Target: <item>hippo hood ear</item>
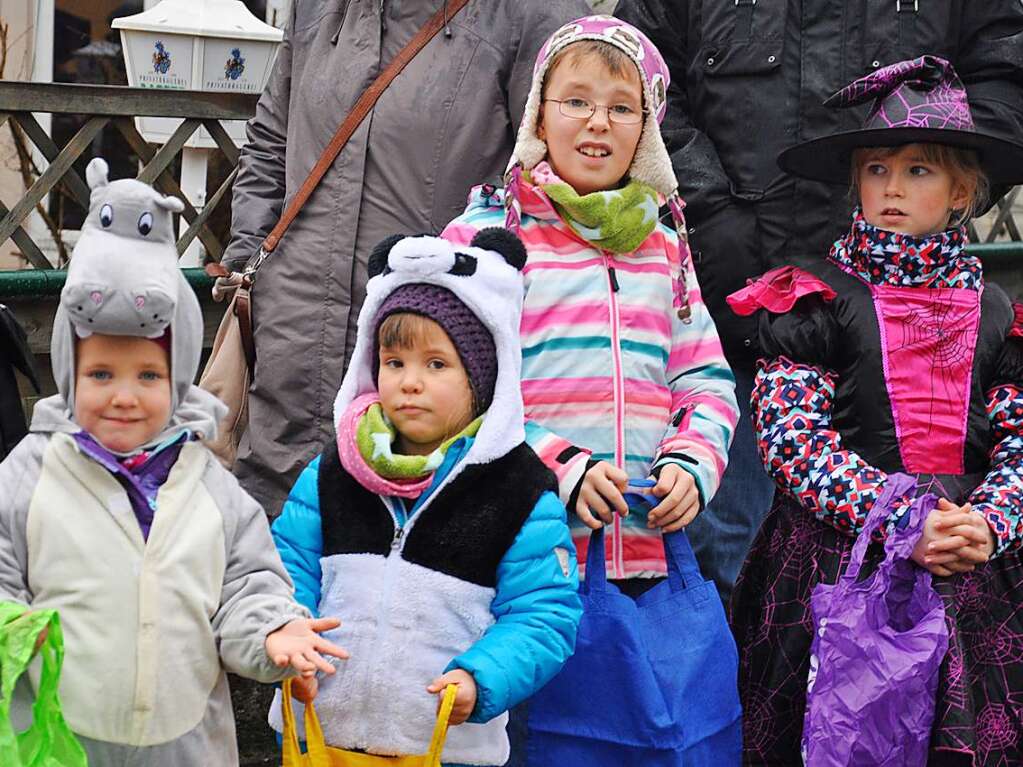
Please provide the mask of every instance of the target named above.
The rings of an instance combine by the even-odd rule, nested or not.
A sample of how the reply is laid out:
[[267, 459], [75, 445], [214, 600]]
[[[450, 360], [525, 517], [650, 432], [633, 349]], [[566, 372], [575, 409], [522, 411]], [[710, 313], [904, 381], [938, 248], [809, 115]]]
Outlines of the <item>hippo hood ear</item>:
[[470, 246], [499, 253], [512, 266], [517, 270], [521, 271], [527, 261], [527, 254], [524, 246], [519, 238], [507, 229], [496, 227], [489, 227], [479, 231], [472, 240]]
[[184, 209], [184, 203], [176, 197], [170, 196], [163, 196], [161, 195], [156, 197], [155, 204], [159, 207], [172, 213], [181, 213]]
[[94, 190], [100, 187], [105, 187], [108, 183], [109, 166], [104, 159], [97, 157], [90, 161], [86, 169], [86, 177], [89, 188]]

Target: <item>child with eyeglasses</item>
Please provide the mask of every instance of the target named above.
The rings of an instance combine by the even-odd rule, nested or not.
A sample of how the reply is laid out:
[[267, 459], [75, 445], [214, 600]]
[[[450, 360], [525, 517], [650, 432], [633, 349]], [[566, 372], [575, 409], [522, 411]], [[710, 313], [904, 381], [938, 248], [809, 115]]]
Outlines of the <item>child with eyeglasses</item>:
[[[611, 17], [591, 16], [566, 24], [546, 42], [539, 55], [504, 190], [486, 185], [473, 189], [466, 212], [448, 226], [442, 236], [466, 245], [481, 228], [504, 225], [517, 232], [527, 248], [525, 301], [521, 327], [523, 354], [522, 383], [529, 443], [558, 478], [560, 495], [569, 509], [579, 562], [585, 562], [589, 529], [607, 524], [606, 570], [624, 592], [638, 596], [666, 574], [661, 533], [684, 529], [714, 496], [727, 460], [727, 452], [737, 417], [734, 380], [722, 352], [715, 326], [703, 303], [689, 256], [677, 182], [658, 127], [664, 116], [668, 70], [656, 47], [634, 27]], [[652, 494], [660, 500], [649, 512], [629, 508], [623, 495], [629, 479], [655, 478]], [[659, 223], [658, 211], [665, 203], [671, 208], [674, 229]]]

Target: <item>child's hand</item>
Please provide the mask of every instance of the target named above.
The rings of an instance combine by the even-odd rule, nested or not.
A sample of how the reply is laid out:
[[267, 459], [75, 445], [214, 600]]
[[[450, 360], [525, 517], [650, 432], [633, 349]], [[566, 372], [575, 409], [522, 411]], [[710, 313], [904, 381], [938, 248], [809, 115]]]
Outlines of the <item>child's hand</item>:
[[267, 654], [278, 667], [291, 666], [304, 677], [312, 677], [317, 670], [330, 674], [336, 673], [334, 667], [322, 657], [321, 652], [345, 660], [350, 656], [347, 651], [320, 636], [319, 632], [327, 631], [338, 627], [341, 621], [336, 618], [320, 618], [318, 619], [296, 619], [268, 635], [265, 644]]
[[661, 502], [647, 514], [647, 528], [660, 527], [664, 533], [673, 532], [686, 527], [695, 519], [700, 509], [699, 492], [693, 476], [677, 464], [667, 464], [662, 467], [656, 484], [651, 490], [652, 494], [662, 498]]
[[938, 528], [938, 523], [941, 519], [943, 514], [948, 513], [950, 504], [944, 499], [940, 499], [937, 507], [930, 512], [925, 520], [923, 530], [919, 539], [914, 547], [911, 558], [916, 564], [935, 575], [944, 576], [952, 575], [952, 571], [947, 568], [941, 563], [934, 563], [931, 558], [931, 545], [947, 538]]
[[932, 563], [940, 565], [954, 573], [970, 572], [979, 564], [986, 562], [994, 552], [995, 544], [993, 532], [987, 522], [981, 515], [972, 512], [970, 503], [959, 507], [942, 498], [937, 506], [942, 513], [936, 524], [937, 529], [944, 535], [942, 539], [929, 544], [926, 556]]
[[[49, 627], [48, 625], [38, 634], [33, 650], [33, 656], [39, 651], [48, 638]], [[31, 610], [24, 612], [24, 616], [29, 615], [36, 611]]]
[[610, 524], [616, 511], [624, 517], [628, 515], [628, 507], [623, 495], [629, 480], [627, 473], [605, 461], [601, 461], [590, 468], [584, 476], [575, 507], [575, 513], [582, 522], [592, 529], [598, 529], [603, 524]]
[[477, 687], [472, 675], [463, 669], [453, 669], [434, 680], [426, 689], [431, 693], [439, 693], [442, 699], [445, 688], [450, 684], [455, 684], [458, 688], [449, 721], [449, 725], [453, 726], [463, 723], [468, 719], [475, 707], [477, 699]]
[[987, 561], [994, 549], [993, 535], [986, 521], [979, 515], [972, 512], [969, 503], [960, 507], [945, 499], [940, 499], [936, 507], [928, 516], [920, 539], [914, 548], [912, 560], [938, 577], [973, 571], [976, 565]]
[[314, 675], [309, 677], [294, 677], [291, 681], [291, 689], [293, 697], [303, 704], [309, 704], [313, 702], [318, 692], [318, 678]]

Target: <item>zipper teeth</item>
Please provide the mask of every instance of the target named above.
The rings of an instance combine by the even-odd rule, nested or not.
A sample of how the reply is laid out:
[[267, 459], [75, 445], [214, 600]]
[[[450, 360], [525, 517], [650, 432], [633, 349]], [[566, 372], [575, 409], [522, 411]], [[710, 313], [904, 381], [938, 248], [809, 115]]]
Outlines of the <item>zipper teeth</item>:
[[[380, 496], [381, 503], [384, 505], [392, 519], [394, 530], [391, 547], [385, 558], [384, 567], [384, 580], [382, 596], [377, 614], [377, 646], [386, 646], [386, 640], [390, 630], [387, 621], [388, 609], [394, 587], [394, 571], [398, 557], [393, 557], [397, 550], [393, 543], [398, 540], [403, 546], [405, 537], [405, 528], [409, 522], [407, 513], [404, 526], [398, 524], [398, 515], [392, 504], [401, 502]], [[364, 672], [365, 678], [359, 681], [359, 685], [365, 685], [363, 689], [369, 689], [367, 705], [374, 697], [373, 691], [376, 687], [372, 685], [369, 676], [373, 663], [364, 664]]]
[[[620, 321], [618, 302], [611, 271], [612, 266], [608, 254], [602, 251], [607, 279], [611, 320], [611, 335], [613, 370], [613, 389], [615, 428], [615, 463], [618, 468], [624, 468], [623, 401], [623, 385], [621, 365], [619, 325]], [[613, 524], [613, 539], [612, 554], [615, 577], [624, 577], [624, 567], [621, 534], [621, 518], [616, 513]]]

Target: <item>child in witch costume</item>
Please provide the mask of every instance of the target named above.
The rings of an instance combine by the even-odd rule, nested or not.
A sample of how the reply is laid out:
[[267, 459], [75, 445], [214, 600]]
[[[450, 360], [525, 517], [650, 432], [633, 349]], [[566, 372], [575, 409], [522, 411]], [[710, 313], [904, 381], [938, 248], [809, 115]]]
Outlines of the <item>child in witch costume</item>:
[[[607, 573], [629, 593], [637, 596], [666, 574], [661, 533], [684, 529], [712, 498], [720, 482], [737, 416], [733, 377], [724, 358], [714, 324], [701, 298], [689, 254], [677, 182], [658, 127], [664, 116], [668, 70], [657, 48], [637, 29], [609, 16], [590, 16], [571, 22], [555, 32], [540, 50], [505, 189], [475, 187], [465, 213], [446, 227], [443, 237], [467, 243], [480, 228], [504, 225], [518, 233], [527, 249], [526, 292], [522, 321], [523, 380], [528, 442], [558, 478], [560, 496], [569, 508], [578, 557], [584, 563], [590, 529], [607, 523]], [[629, 510], [623, 495], [629, 479], [657, 479], [651, 493], [660, 499], [651, 510]], [[668, 204], [676, 228], [659, 224], [658, 209]]]
[[[799, 764], [812, 634], [810, 595], [816, 584], [834, 584], [845, 570], [857, 533], [894, 472], [917, 475], [919, 487], [939, 495], [938, 507], [929, 515], [911, 560], [932, 573], [946, 610], [950, 647], [941, 669], [931, 744], [931, 764], [1015, 764], [1023, 761], [1023, 655], [1023, 606], [1018, 597], [1023, 575], [1017, 550], [1023, 537], [1023, 307], [1014, 307], [999, 287], [984, 282], [981, 261], [966, 251], [966, 221], [989, 183], [1012, 184], [1023, 182], [1023, 147], [976, 132], [962, 83], [946, 60], [928, 56], [884, 68], [847, 86], [828, 101], [835, 107], [874, 101], [866, 127], [797, 145], [780, 155], [779, 164], [790, 173], [836, 184], [851, 177], [860, 201], [849, 234], [836, 242], [825, 260], [808, 270], [787, 267], [770, 272], [728, 299], [734, 310], [744, 314], [759, 311], [760, 362], [751, 406], [763, 460], [778, 486], [775, 502], [744, 565], [732, 602], [733, 628], [739, 645], [746, 759], [749, 764]], [[902, 522], [913, 498], [894, 497], [885, 533]]]
[[[328, 746], [383, 755], [422, 754], [429, 744], [440, 693], [451, 683], [459, 686], [443, 756], [445, 764], [502, 765], [509, 754], [505, 712], [545, 684], [571, 655], [581, 611], [575, 562], [563, 506], [553, 492], [554, 478], [524, 442], [518, 333], [525, 252], [515, 236], [501, 228], [479, 233], [466, 248], [435, 237], [393, 237], [381, 244], [371, 256], [369, 281], [354, 356], [335, 402], [337, 441], [303, 471], [272, 531], [299, 598], [312, 612], [340, 613], [346, 623], [336, 638], [346, 643], [352, 657], [321, 684], [299, 681], [295, 696], [315, 700]], [[274, 703], [270, 724], [281, 731], [279, 703]]]

